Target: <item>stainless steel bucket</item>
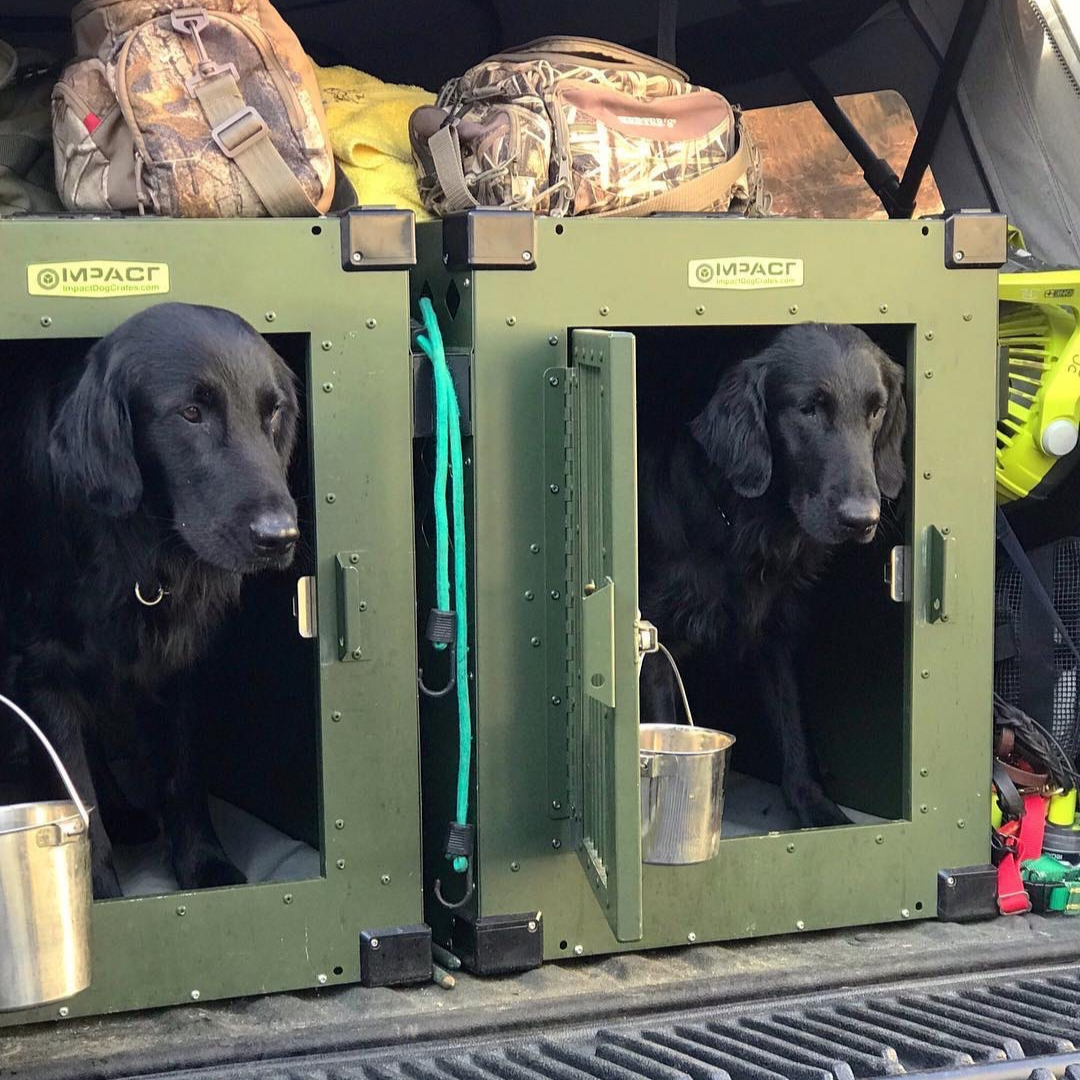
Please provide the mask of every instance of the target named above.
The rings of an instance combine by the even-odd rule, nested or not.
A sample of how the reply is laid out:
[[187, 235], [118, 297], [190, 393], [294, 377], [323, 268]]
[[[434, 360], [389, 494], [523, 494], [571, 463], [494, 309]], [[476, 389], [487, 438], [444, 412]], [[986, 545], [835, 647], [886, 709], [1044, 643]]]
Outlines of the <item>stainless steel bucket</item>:
[[0, 1011], [25, 1008], [65, 999], [85, 989], [90, 983], [90, 917], [92, 898], [88, 813], [55, 751], [33, 720], [21, 709], [0, 694], [0, 702], [23, 720], [46, 748], [72, 800], [0, 806]]
[[726, 769], [734, 737], [723, 732], [692, 726], [657, 724], [642, 724], [640, 733], [642, 861], [647, 864], [682, 865], [704, 862], [715, 858], [719, 850]]

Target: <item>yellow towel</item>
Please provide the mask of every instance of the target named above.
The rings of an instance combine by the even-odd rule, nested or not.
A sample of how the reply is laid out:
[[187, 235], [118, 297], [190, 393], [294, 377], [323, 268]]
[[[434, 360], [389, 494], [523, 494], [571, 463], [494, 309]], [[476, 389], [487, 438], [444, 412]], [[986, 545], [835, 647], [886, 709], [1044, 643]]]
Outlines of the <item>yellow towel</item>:
[[417, 87], [386, 83], [366, 73], [344, 66], [322, 68], [314, 64], [321, 91], [334, 154], [354, 187], [361, 205], [390, 205], [413, 210], [418, 221], [432, 219], [420, 204], [408, 132], [408, 119], [416, 108], [434, 103], [435, 95]]

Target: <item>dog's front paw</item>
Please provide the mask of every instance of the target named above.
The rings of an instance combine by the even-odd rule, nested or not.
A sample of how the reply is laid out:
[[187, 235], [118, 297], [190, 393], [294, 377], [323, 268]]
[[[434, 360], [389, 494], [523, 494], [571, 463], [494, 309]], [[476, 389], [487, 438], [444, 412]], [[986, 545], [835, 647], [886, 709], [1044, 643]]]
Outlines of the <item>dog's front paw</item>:
[[204, 889], [246, 884], [248, 879], [222, 852], [204, 851], [196, 859], [186, 860], [184, 865], [175, 866], [178, 883], [181, 889]]
[[818, 828], [852, 824], [851, 820], [834, 801], [829, 798], [818, 785], [801, 787], [786, 793], [788, 801], [797, 818], [801, 828]]

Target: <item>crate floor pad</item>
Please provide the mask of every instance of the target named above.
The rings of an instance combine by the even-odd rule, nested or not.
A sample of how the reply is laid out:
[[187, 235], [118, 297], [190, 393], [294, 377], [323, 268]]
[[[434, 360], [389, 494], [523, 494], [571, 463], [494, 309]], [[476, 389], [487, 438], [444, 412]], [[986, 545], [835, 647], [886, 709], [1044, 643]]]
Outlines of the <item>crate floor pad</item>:
[[[763, 834], [776, 831], [791, 831], [799, 828], [796, 818], [785, 802], [778, 786], [738, 773], [731, 773], [727, 779], [721, 832], [723, 837], [730, 838]], [[846, 806], [842, 808], [855, 824], [880, 823], [883, 819]]]
[[[430, 986], [402, 990], [342, 988], [12, 1029], [0, 1041], [0, 1077], [26, 1080], [445, 1080], [851, 1080], [888, 1075], [990, 1077], [1079, 1077], [1061, 1064], [1080, 1060], [1080, 978], [1074, 921], [1031, 915], [966, 926], [925, 923], [669, 950], [555, 964], [511, 978], [478, 980], [462, 976], [453, 992]], [[1037, 1062], [1052, 1055], [1058, 1063], [1051, 1071], [1034, 1073]]]
[[[226, 853], [252, 884], [271, 882], [307, 880], [320, 877], [321, 859], [317, 850], [288, 836], [244, 810], [218, 799], [211, 799], [211, 817]], [[114, 857], [123, 892], [126, 897], [153, 896], [176, 892], [178, 888], [174, 873], [167, 860], [163, 838], [159, 835], [156, 842], [135, 846], [116, 846]]]

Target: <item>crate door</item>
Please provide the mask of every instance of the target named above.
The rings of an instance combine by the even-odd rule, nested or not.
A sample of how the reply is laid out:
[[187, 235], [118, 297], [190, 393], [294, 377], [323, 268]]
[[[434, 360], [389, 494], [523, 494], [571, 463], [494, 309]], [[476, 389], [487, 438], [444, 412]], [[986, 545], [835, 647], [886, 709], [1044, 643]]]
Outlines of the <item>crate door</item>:
[[568, 474], [571, 482], [568, 566], [574, 617], [570, 735], [579, 856], [618, 941], [635, 941], [642, 937], [642, 881], [640, 825], [638, 649], [637, 470], [635, 340], [632, 334], [579, 329], [572, 334], [571, 419]]

